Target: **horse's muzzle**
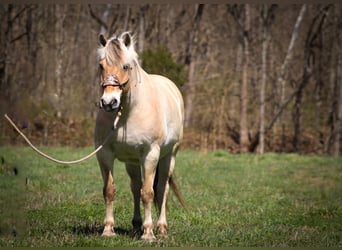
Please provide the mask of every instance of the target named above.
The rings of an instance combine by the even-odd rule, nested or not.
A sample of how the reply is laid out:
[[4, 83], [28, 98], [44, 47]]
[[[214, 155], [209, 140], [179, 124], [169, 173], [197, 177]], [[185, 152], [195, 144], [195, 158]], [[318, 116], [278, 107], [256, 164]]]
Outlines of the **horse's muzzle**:
[[99, 103], [100, 108], [103, 109], [108, 112], [112, 112], [116, 111], [119, 107], [120, 103], [119, 102], [116, 98], [114, 98], [109, 102], [110, 103], [106, 102], [102, 97]]

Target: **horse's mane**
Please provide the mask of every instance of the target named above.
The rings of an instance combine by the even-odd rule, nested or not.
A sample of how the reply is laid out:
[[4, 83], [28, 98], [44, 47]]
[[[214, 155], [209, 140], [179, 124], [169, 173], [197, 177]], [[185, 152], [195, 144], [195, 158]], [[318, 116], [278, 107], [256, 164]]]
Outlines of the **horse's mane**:
[[[132, 64], [130, 65], [137, 64], [138, 62], [138, 56], [135, 50], [135, 41], [134, 36], [131, 36], [129, 32], [124, 32], [118, 37], [114, 35], [110, 38], [107, 41], [106, 45], [99, 48], [97, 52], [98, 60], [105, 58], [109, 64], [113, 65], [116, 64], [122, 65], [127, 64]], [[130, 40], [130, 43], [126, 47], [124, 39], [125, 36], [129, 36]]]

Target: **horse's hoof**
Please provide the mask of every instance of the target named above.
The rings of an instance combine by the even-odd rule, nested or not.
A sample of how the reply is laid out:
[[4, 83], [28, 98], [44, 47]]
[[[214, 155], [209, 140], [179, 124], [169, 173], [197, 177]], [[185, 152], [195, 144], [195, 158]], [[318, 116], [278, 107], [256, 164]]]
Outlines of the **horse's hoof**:
[[154, 232], [149, 232], [151, 233], [143, 234], [141, 237], [141, 239], [145, 242], [149, 242], [147, 243], [154, 242], [156, 241], [156, 238], [153, 233]]
[[113, 232], [104, 232], [103, 231], [102, 236], [107, 237], [113, 237], [117, 235]]
[[161, 238], [166, 239], [168, 237], [167, 234], [167, 226], [165, 225], [158, 225], [158, 236]]
[[142, 228], [134, 228], [131, 232], [131, 237], [134, 238], [140, 238], [142, 236], [143, 232], [141, 229]]
[[112, 237], [116, 236], [115, 231], [114, 233], [114, 228], [112, 227], [105, 227], [103, 232], [102, 235], [103, 236], [108, 237]]

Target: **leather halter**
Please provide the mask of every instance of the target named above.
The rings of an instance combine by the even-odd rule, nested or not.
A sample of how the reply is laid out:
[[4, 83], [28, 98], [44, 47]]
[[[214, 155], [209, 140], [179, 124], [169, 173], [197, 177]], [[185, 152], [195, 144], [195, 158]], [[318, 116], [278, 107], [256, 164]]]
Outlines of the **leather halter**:
[[[117, 75], [113, 74], [109, 74], [105, 76], [104, 80], [101, 84], [101, 85], [104, 89], [107, 86], [112, 86], [116, 87], [117, 86], [121, 89], [123, 89], [125, 87], [129, 80], [129, 77], [126, 82], [120, 83], [119, 79], [118, 79]], [[128, 64], [124, 64], [122, 67], [123, 70], [125, 71], [132, 70], [132, 67]]]
[[128, 83], [129, 79], [128, 78], [126, 82], [120, 83], [120, 82], [117, 76], [113, 74], [109, 74], [105, 76], [104, 80], [101, 84], [101, 85], [104, 89], [106, 86], [110, 86], [119, 87], [121, 89], [123, 89], [126, 85]]

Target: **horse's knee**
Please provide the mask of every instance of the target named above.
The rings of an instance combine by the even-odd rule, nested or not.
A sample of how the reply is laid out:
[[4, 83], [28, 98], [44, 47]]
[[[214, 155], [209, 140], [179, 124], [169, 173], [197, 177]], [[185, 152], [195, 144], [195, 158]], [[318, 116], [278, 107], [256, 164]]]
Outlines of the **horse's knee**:
[[116, 189], [115, 185], [111, 185], [113, 186], [105, 186], [103, 189], [103, 196], [106, 202], [110, 202], [114, 201], [114, 198], [116, 193]]
[[114, 183], [113, 178], [111, 173], [109, 173], [107, 180], [104, 184], [103, 191], [103, 195], [106, 202], [112, 202], [114, 199], [116, 192], [116, 188]]
[[154, 198], [154, 192], [152, 188], [150, 189], [142, 188], [141, 191], [141, 198], [143, 202], [144, 203], [146, 204], [152, 202]]

